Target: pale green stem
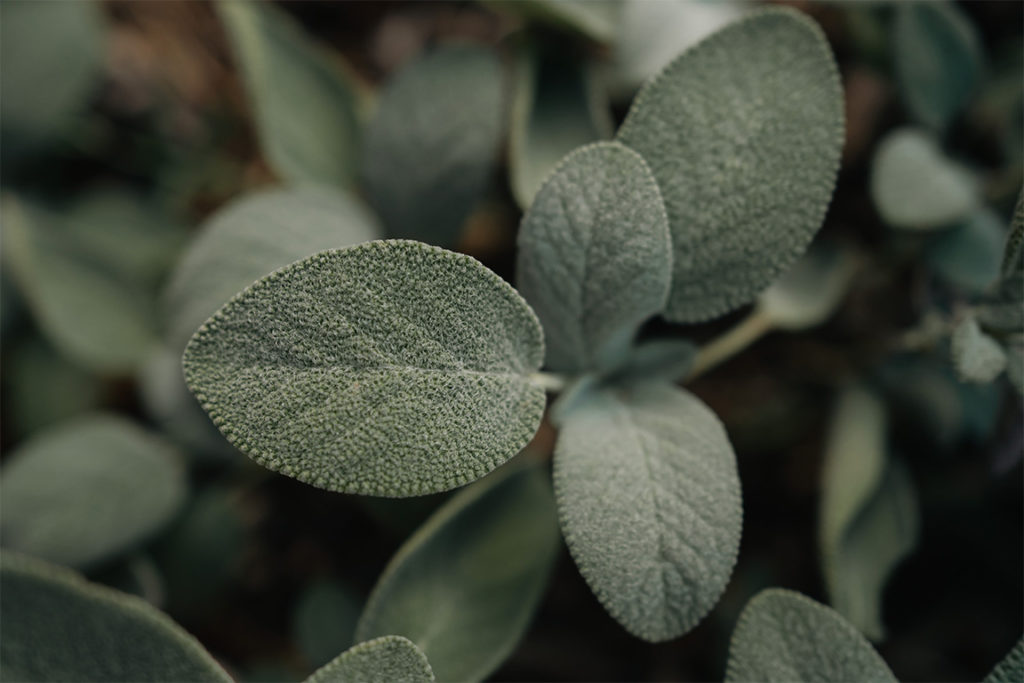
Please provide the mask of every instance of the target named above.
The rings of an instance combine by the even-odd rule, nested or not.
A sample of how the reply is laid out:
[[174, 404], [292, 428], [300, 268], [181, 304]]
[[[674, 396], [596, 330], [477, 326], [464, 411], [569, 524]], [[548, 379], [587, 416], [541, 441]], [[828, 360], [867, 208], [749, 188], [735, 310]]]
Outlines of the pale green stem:
[[543, 389], [549, 393], [559, 393], [564, 390], [568, 383], [568, 378], [563, 375], [545, 372], [537, 372], [530, 375], [530, 379], [531, 383]]
[[691, 380], [713, 368], [745, 349], [762, 336], [773, 329], [773, 323], [770, 317], [759, 307], [753, 310], [749, 315], [732, 328], [703, 347], [697, 352], [694, 363], [686, 380]]

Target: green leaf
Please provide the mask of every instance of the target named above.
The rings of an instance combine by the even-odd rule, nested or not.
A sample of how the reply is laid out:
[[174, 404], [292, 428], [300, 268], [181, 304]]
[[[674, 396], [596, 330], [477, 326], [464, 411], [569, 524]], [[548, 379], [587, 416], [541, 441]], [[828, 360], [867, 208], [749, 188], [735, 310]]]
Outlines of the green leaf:
[[186, 487], [184, 472], [176, 452], [168, 443], [121, 417], [93, 413], [39, 433], [10, 455], [0, 473], [0, 503], [3, 546], [63, 564], [84, 568], [118, 554], [140, 543], [170, 520], [185, 499]]
[[361, 608], [360, 601], [351, 590], [335, 581], [321, 580], [307, 587], [300, 598], [293, 616], [293, 629], [295, 639], [307, 661], [314, 667], [324, 666], [337, 656], [338, 652], [351, 644]]
[[526, 630], [547, 585], [549, 573], [560, 546], [554, 504], [545, 472], [537, 467], [509, 468], [453, 496], [401, 547], [382, 574], [371, 595], [356, 631], [357, 641], [389, 633], [406, 636], [426, 654], [440, 681], [464, 681], [485, 679], [509, 655]]
[[547, 335], [546, 364], [553, 369], [571, 371], [606, 367], [629, 346], [640, 324], [662, 309], [671, 283], [671, 247], [666, 216], [657, 185], [641, 156], [620, 144], [611, 142], [591, 144], [567, 156], [544, 184], [523, 219], [518, 238], [517, 282], [526, 299], [535, 307]]
[[165, 291], [165, 303], [169, 342], [174, 349], [182, 349], [198, 327], [234, 295], [258, 279], [290, 263], [327, 249], [343, 247], [380, 237], [381, 232], [373, 216], [352, 196], [341, 191], [320, 187], [307, 186], [264, 191], [244, 196], [230, 203], [205, 222], [179, 263]]
[[448, 45], [439, 48], [399, 70], [381, 93], [377, 112], [366, 132], [361, 171], [370, 201], [380, 214], [390, 236], [414, 239], [449, 247], [457, 242], [466, 219], [478, 203], [492, 178], [502, 136], [503, 94], [501, 66], [493, 51], [472, 45]]
[[314, 255], [268, 275], [235, 297], [200, 328], [184, 352], [186, 383], [231, 442], [265, 467], [328, 490], [397, 497], [419, 495], [455, 488], [483, 476], [516, 454], [534, 436], [545, 406], [544, 391], [530, 383], [529, 374], [539, 369], [543, 353], [542, 333], [536, 317], [516, 291], [474, 259], [411, 241], [380, 241]]
[[611, 615], [631, 633], [652, 643], [678, 637], [695, 626], [712, 609], [724, 590], [737, 557], [742, 521], [740, 490], [735, 457], [723, 427], [714, 414], [694, 396], [671, 385], [651, 382], [591, 393], [590, 399], [566, 414], [555, 448], [554, 478], [560, 521], [569, 549], [587, 583]]
[[564, 48], [529, 42], [521, 46], [517, 55], [515, 97], [512, 106], [509, 148], [509, 171], [513, 193], [521, 207], [528, 208], [546, 178], [555, 168], [562, 157], [577, 147], [599, 139], [610, 137], [612, 130], [608, 103], [600, 91], [595, 75], [579, 55]]
[[771, 322], [771, 326], [776, 329], [795, 331], [806, 329], [822, 324], [836, 311], [847, 291], [856, 267], [856, 260], [851, 252], [836, 245], [819, 244], [810, 250], [778, 280], [758, 296], [758, 307]]
[[746, 304], [804, 251], [824, 219], [838, 169], [843, 138], [843, 99], [837, 68], [822, 32], [813, 21], [793, 10], [773, 9], [753, 14], [719, 31], [678, 57], [639, 92], [617, 138], [643, 155], [658, 182], [666, 204], [675, 257], [672, 289], [665, 315], [674, 322], [696, 322], [710, 319]]
[[335, 186], [352, 185], [356, 175], [359, 129], [357, 96], [351, 81], [328, 54], [320, 49], [289, 16], [269, 3], [234, 0], [219, 0], [217, 7], [230, 39], [254, 108], [259, 135], [269, 162], [282, 179], [294, 183], [319, 183]]
[[872, 161], [870, 191], [876, 207], [884, 220], [893, 227], [916, 230], [926, 230], [949, 226], [967, 217], [980, 203], [977, 179], [969, 170], [952, 161], [945, 156], [932, 134], [925, 130], [913, 128], [902, 128], [889, 133], [880, 143]]
[[358, 644], [343, 653], [308, 678], [306, 683], [430, 683], [436, 679], [424, 653], [405, 637], [389, 635]]
[[620, 12], [621, 0], [490, 0], [489, 4], [515, 13], [528, 20], [577, 33], [591, 40], [602, 43], [611, 42], [615, 35]]
[[987, 383], [992, 381], [1007, 367], [1007, 354], [997, 341], [982, 331], [974, 317], [970, 316], [958, 323], [951, 336], [951, 350], [954, 366], [960, 379], [965, 382]]
[[961, 224], [939, 235], [927, 248], [926, 257], [931, 268], [941, 277], [954, 286], [971, 293], [980, 293], [990, 289], [998, 276], [1005, 234], [1001, 220], [990, 209], [982, 208], [975, 211]]
[[0, 557], [0, 591], [3, 595], [0, 611], [5, 634], [0, 643], [0, 667], [5, 681], [205, 681], [230, 683], [231, 679], [199, 642], [166, 616], [141, 599], [88, 582], [75, 572], [5, 551]]
[[982, 683], [1017, 683], [1024, 679], [1024, 638], [1022, 638], [988, 675]]
[[979, 319], [985, 327], [1000, 332], [1018, 334], [1024, 333], [1024, 191], [1022, 191], [1015, 208], [1005, 246], [999, 278], [993, 294], [984, 300], [978, 312]]
[[894, 43], [895, 70], [906, 105], [917, 120], [940, 131], [946, 128], [955, 115], [967, 104], [981, 76], [982, 58], [979, 36], [967, 17], [952, 2], [905, 2], [898, 6], [893, 37]]
[[731, 640], [725, 680], [730, 682], [753, 681], [760, 683], [846, 683], [851, 681], [896, 683], [896, 679], [887, 665], [861, 634], [837, 612], [796, 592], [780, 589], [767, 589], [752, 598], [741, 614]]

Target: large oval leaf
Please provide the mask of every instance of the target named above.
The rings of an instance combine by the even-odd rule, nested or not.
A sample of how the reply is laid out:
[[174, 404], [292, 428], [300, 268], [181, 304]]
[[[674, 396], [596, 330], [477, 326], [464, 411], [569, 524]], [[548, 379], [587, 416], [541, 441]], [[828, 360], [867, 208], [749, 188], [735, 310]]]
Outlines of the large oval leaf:
[[543, 353], [542, 332], [535, 316], [516, 291], [474, 259], [411, 241], [380, 241], [315, 255], [268, 275], [233, 299], [199, 329], [187, 348], [184, 360], [187, 383], [229, 440], [263, 466], [329, 490], [387, 496], [411, 496], [447, 490], [481, 477], [517, 453], [537, 431], [545, 403], [544, 391], [530, 383], [528, 375], [539, 368]]
[[318, 670], [307, 679], [306, 683], [430, 683], [436, 680], [426, 656], [414, 643], [401, 636], [384, 636], [352, 647]]
[[671, 281], [671, 246], [665, 212], [657, 184], [641, 156], [619, 143], [597, 143], [577, 150], [567, 157], [545, 183], [522, 221], [518, 240], [517, 283], [526, 298], [535, 308], [546, 332], [548, 365], [556, 370], [579, 371], [607, 365], [624, 353], [640, 324], [663, 308]]
[[741, 614], [731, 640], [725, 681], [766, 683], [846, 683], [851, 681], [896, 683], [896, 678], [879, 655], [856, 629], [833, 610], [793, 591], [769, 588], [752, 598]]
[[734, 454], [719, 419], [694, 396], [671, 385], [651, 382], [596, 392], [567, 412], [556, 446], [554, 476], [560, 520], [568, 546], [583, 576], [609, 613], [633, 634], [651, 642], [675, 638], [692, 628], [710, 611], [724, 590], [737, 557], [742, 523], [740, 487]]
[[363, 151], [362, 172], [371, 202], [382, 218], [390, 236], [414, 239], [449, 247], [458, 240], [464, 222], [481, 197], [491, 177], [499, 149], [503, 111], [502, 73], [496, 55], [485, 48], [467, 45], [444, 46], [403, 68], [382, 92], [376, 115], [367, 129]]
[[756, 13], [717, 32], [677, 58], [641, 90], [618, 134], [619, 140], [641, 153], [654, 172], [666, 204], [675, 255], [673, 282], [665, 317], [678, 322], [697, 322], [721, 315], [748, 302], [804, 251], [824, 218], [838, 170], [843, 137], [843, 104], [838, 72], [826, 39], [815, 23], [796, 11], [777, 9]]
[[173, 348], [181, 350], [198, 327], [234, 295], [258, 279], [285, 265], [323, 250], [343, 247], [380, 237], [381, 231], [374, 217], [354, 198], [344, 192], [321, 187], [305, 186], [264, 191], [244, 196], [230, 203], [205, 222], [177, 267], [164, 294], [169, 340]]
[[224, 0], [216, 4], [231, 40], [252, 101], [261, 140], [269, 162], [284, 180], [300, 183], [306, 182], [340, 186], [353, 184], [356, 172], [357, 139], [359, 131], [356, 92], [340, 70], [287, 15], [279, 11], [270, 3]]
[[548, 576], [560, 544], [550, 485], [541, 468], [510, 468], [459, 493], [444, 505], [403, 545], [380, 577], [357, 627], [356, 639], [363, 640], [390, 633], [402, 635], [414, 642], [426, 655], [441, 681], [482, 680], [502, 663], [525, 632], [546, 587]]
[[0, 645], [0, 666], [7, 681], [182, 681], [231, 683], [227, 674], [195, 639], [169, 618], [141, 599], [88, 582], [75, 572], [5, 552], [0, 558], [0, 616], [5, 630]]
[[63, 564], [82, 567], [104, 560], [138, 543], [169, 521], [186, 497], [184, 469], [171, 445], [120, 417], [97, 414], [76, 419], [38, 434], [11, 454], [0, 473], [0, 526], [4, 546]]

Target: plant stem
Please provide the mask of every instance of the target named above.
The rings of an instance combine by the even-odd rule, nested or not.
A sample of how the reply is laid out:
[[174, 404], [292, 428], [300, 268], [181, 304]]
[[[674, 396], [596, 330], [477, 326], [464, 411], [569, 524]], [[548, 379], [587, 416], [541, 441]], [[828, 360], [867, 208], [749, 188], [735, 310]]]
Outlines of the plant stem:
[[765, 334], [773, 329], [773, 323], [761, 308], [756, 307], [749, 315], [732, 328], [700, 349], [697, 354], [687, 379], [691, 380], [713, 368], [743, 350]]
[[563, 375], [545, 372], [535, 372], [530, 377], [531, 383], [542, 388], [549, 393], [559, 393], [564, 390], [568, 382], [568, 378]]

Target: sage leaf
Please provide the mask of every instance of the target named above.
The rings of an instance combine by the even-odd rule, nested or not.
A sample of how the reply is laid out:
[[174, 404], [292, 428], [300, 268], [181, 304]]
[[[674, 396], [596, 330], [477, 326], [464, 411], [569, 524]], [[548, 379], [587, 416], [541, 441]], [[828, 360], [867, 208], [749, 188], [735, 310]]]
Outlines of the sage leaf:
[[431, 683], [436, 679], [424, 653], [405, 637], [388, 635], [353, 646], [309, 677], [305, 683]]
[[1016, 683], [1024, 678], [1024, 638], [1022, 638], [988, 675], [982, 683]]
[[981, 383], [992, 382], [1007, 366], [1007, 355], [998, 341], [982, 331], [974, 316], [968, 316], [957, 325], [951, 336], [951, 354], [957, 374], [962, 381]]
[[420, 495], [451, 489], [484, 476], [524, 447], [538, 428], [546, 400], [542, 389], [531, 384], [528, 375], [539, 368], [543, 354], [543, 336], [536, 317], [516, 291], [474, 259], [420, 243], [396, 240], [372, 242], [340, 250], [322, 252], [273, 272], [236, 296], [200, 328], [184, 352], [185, 381], [231, 443], [267, 468], [328, 490], [394, 497]]
[[663, 308], [671, 280], [671, 247], [666, 216], [657, 185], [641, 156], [617, 142], [591, 144], [569, 155], [543, 185], [523, 219], [518, 238], [517, 281], [521, 291], [537, 312], [547, 336], [546, 364], [557, 371], [578, 371], [608, 366], [630, 344], [640, 324]]
[[665, 317], [678, 323], [708, 320], [747, 303], [803, 252], [824, 219], [838, 170], [843, 137], [843, 102], [838, 72], [827, 41], [815, 23], [795, 10], [772, 9], [750, 15], [715, 33], [678, 57], [641, 89], [619, 131], [618, 140], [639, 152], [651, 167], [665, 201], [673, 243], [673, 282]]
[[198, 327], [234, 295], [258, 279], [292, 262], [327, 249], [344, 247], [380, 237], [381, 230], [372, 214], [354, 197], [342, 191], [322, 187], [301, 186], [262, 191], [244, 196], [228, 204], [205, 222], [176, 267], [164, 294], [168, 341], [173, 348], [181, 350]]
[[820, 244], [812, 248], [778, 280], [759, 296], [757, 306], [770, 321], [772, 328], [791, 331], [803, 330], [822, 324], [835, 312], [847, 291], [856, 266], [856, 261], [851, 252], [836, 245]]
[[982, 208], [975, 211], [959, 225], [938, 235], [927, 247], [926, 256], [927, 262], [935, 273], [952, 285], [967, 292], [976, 294], [985, 292], [991, 288], [998, 276], [1003, 253], [1003, 246], [1006, 235], [1002, 222], [990, 209]]
[[352, 644], [355, 628], [360, 615], [361, 607], [360, 601], [351, 590], [335, 581], [321, 580], [309, 586], [302, 594], [293, 615], [293, 630], [297, 644], [308, 662], [318, 668], [324, 666], [337, 656], [339, 650], [347, 648]]
[[254, 109], [259, 136], [269, 162], [281, 178], [292, 183], [311, 183], [338, 186], [352, 185], [356, 176], [359, 130], [359, 103], [355, 86], [328, 54], [317, 46], [288, 15], [268, 3], [233, 0], [221, 0], [216, 5], [229, 37]]
[[597, 391], [565, 415], [555, 448], [554, 479], [560, 522], [570, 551], [585, 580], [610, 614], [629, 632], [652, 643], [675, 638], [690, 630], [709, 612], [724, 591], [737, 557], [742, 523], [742, 508], [735, 456], [719, 419], [693, 395], [669, 384], [650, 382]]
[[143, 600], [87, 581], [75, 572], [5, 551], [0, 557], [0, 591], [3, 595], [0, 611], [5, 634], [0, 643], [0, 669], [5, 680], [30, 681], [184, 681], [230, 683], [232, 679], [197, 641], [169, 618]]
[[528, 207], [547, 176], [557, 165], [560, 159], [575, 148], [599, 139], [611, 137], [612, 127], [607, 100], [603, 97], [593, 72], [580, 57], [567, 49], [544, 44], [526, 42], [518, 50], [516, 65], [516, 88], [512, 108], [509, 147], [509, 171], [513, 193], [522, 208]]
[[509, 655], [526, 630], [546, 588], [550, 571], [560, 546], [554, 503], [546, 473], [539, 467], [510, 467], [453, 496], [401, 547], [382, 574], [367, 603], [355, 635], [359, 641], [390, 633], [406, 636], [424, 652], [440, 681], [469, 681], [485, 679]]
[[895, 69], [902, 95], [909, 110], [918, 121], [941, 132], [968, 102], [980, 79], [982, 68], [981, 44], [977, 32], [966, 16], [951, 2], [911, 2], [900, 4], [897, 10], [893, 36], [894, 46]]
[[499, 151], [503, 117], [503, 91], [501, 66], [495, 54], [486, 48], [468, 45], [444, 45], [401, 69], [384, 88], [365, 135], [361, 171], [371, 203], [377, 210], [390, 236], [418, 240], [449, 247], [457, 243], [465, 220], [478, 203], [491, 180]]
[[1015, 208], [1004, 249], [1000, 273], [994, 292], [984, 300], [978, 311], [978, 318], [984, 326], [995, 331], [1014, 334], [1024, 334], [1024, 191], [1022, 191]]
[[742, 611], [731, 639], [725, 680], [730, 682], [787, 683], [844, 683], [850, 681], [895, 683], [896, 679], [884, 661], [859, 632], [835, 611], [799, 593], [781, 589], [768, 589], [757, 594]]
[[118, 554], [140, 543], [170, 520], [183, 502], [186, 494], [184, 471], [177, 452], [165, 441], [122, 418], [103, 414], [94, 414], [81, 417], [40, 432], [13, 452], [0, 471], [0, 527], [4, 546], [61, 564], [84, 568]]
[[952, 225], [968, 216], [979, 205], [979, 192], [977, 180], [970, 171], [947, 158], [940, 148], [937, 141], [929, 132], [914, 128], [902, 128], [889, 133], [880, 143], [872, 161], [870, 191], [876, 207], [884, 220], [893, 227], [916, 230], [928, 230]]

